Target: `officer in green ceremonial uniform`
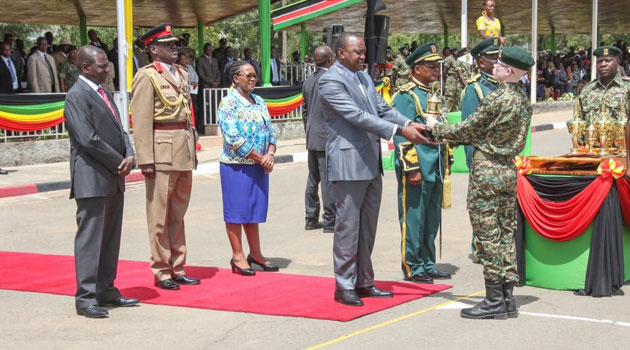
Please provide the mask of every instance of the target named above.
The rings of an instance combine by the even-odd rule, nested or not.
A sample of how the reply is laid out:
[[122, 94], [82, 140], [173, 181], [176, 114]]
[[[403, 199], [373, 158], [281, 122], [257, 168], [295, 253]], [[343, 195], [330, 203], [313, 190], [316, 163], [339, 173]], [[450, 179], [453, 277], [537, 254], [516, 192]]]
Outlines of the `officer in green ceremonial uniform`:
[[[461, 119], [464, 121], [475, 112], [486, 96], [498, 88], [498, 83], [492, 76], [493, 67], [497, 60], [500, 47], [500, 39], [496, 37], [485, 39], [474, 47], [471, 52], [476, 62], [480, 73], [469, 79], [462, 98], [461, 107]], [[474, 146], [465, 145], [466, 162], [469, 169], [472, 169], [472, 158]], [[476, 241], [474, 236], [471, 244], [473, 257], [474, 262], [479, 262], [477, 254]]]
[[394, 61], [393, 74], [395, 80], [394, 84], [396, 92], [402, 86], [409, 83], [410, 79], [409, 77], [410, 73], [410, 67], [407, 65], [406, 60], [409, 55], [409, 49], [407, 44], [405, 44], [399, 48], [399, 54]]
[[428, 116], [426, 123], [428, 129], [432, 129], [433, 136], [438, 139], [444, 139], [461, 144], [469, 144], [475, 147], [472, 168], [470, 175], [467, 203], [473, 231], [479, 242], [479, 257], [484, 268], [484, 276], [486, 288], [486, 298], [476, 306], [461, 310], [461, 317], [476, 319], [518, 317], [517, 306], [513, 296], [513, 289], [518, 280], [513, 234], [517, 228], [516, 209], [516, 187], [517, 175], [512, 159], [520, 153], [525, 146], [532, 113], [532, 108], [526, 95], [519, 86], [519, 80], [535, 63], [531, 55], [522, 49], [514, 47], [506, 47], [501, 50], [493, 71], [493, 76], [499, 83], [499, 87], [486, 97], [476, 112], [464, 121], [454, 125], [448, 125]]
[[[431, 144], [413, 145], [402, 136], [395, 136], [395, 161], [398, 184], [398, 207], [402, 238], [401, 249], [403, 274], [405, 280], [426, 283], [430, 283], [435, 279], [450, 279], [450, 274], [438, 271], [435, 267], [435, 240], [440, 223], [443, 183], [444, 164], [443, 160], [444, 146]], [[439, 80], [439, 56], [436, 43], [428, 43], [419, 47], [408, 57], [406, 62], [411, 68], [412, 73], [411, 82], [402, 86], [393, 99], [393, 107], [411, 120], [424, 124], [430, 90], [429, 85]], [[442, 116], [447, 112], [443, 108]]]
[[624, 119], [621, 115], [622, 111], [622, 106], [627, 106], [628, 100], [628, 93], [630, 89], [630, 78], [621, 76], [618, 72], [618, 58], [622, 52], [620, 49], [614, 46], [603, 46], [596, 49], [593, 53], [597, 58], [597, 70], [599, 78], [585, 85], [576, 103], [577, 105], [575, 110], [581, 114], [575, 117], [584, 119], [589, 124], [593, 121], [598, 119], [603, 105], [614, 119]]

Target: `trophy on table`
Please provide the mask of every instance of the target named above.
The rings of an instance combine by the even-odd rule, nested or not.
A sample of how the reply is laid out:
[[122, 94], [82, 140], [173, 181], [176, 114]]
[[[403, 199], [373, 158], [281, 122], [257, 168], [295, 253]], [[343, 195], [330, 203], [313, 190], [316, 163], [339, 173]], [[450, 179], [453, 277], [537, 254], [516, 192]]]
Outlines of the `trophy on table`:
[[605, 156], [609, 155], [608, 149], [610, 140], [612, 139], [612, 132], [613, 121], [610, 115], [610, 113], [606, 105], [602, 102], [600, 111], [599, 118], [595, 121], [593, 123], [595, 127], [595, 131], [599, 139], [600, 149], [599, 156]]
[[579, 138], [585, 130], [586, 122], [580, 119], [573, 119], [566, 122], [569, 131], [572, 135], [572, 146], [571, 154], [579, 154]]
[[597, 139], [597, 136], [596, 129], [593, 123], [590, 123], [585, 129], [585, 137], [586, 143], [588, 147], [588, 151], [586, 151], [590, 154], [594, 154], [594, 145]]
[[619, 150], [619, 155], [622, 157], [627, 157], [626, 149], [625, 130], [626, 125], [628, 121], [626, 118], [615, 121], [613, 125], [614, 137], [615, 143]]

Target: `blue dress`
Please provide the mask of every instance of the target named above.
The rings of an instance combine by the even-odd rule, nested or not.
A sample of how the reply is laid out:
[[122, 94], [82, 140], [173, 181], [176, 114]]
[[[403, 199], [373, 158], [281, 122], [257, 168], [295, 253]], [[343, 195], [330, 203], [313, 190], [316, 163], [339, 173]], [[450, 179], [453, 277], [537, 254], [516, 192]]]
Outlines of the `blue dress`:
[[239, 94], [236, 89], [232, 89], [228, 95], [222, 99], [218, 109], [218, 119], [224, 141], [220, 161], [220, 171], [222, 191], [224, 220], [226, 223], [243, 224], [261, 223], [266, 221], [268, 208], [269, 176], [260, 165], [246, 157], [254, 150], [261, 154], [267, 154], [269, 144], [276, 144], [275, 132], [264, 100], [258, 96], [251, 94], [254, 100], [253, 104]]

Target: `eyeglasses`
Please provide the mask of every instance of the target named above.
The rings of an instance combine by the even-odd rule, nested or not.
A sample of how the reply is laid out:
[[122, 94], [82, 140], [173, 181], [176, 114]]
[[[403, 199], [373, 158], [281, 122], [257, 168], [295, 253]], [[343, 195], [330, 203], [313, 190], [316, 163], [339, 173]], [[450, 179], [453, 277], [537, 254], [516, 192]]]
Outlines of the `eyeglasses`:
[[239, 74], [239, 76], [242, 76], [246, 78], [247, 79], [257, 79], [257, 74], [253, 73], [252, 73], [245, 75]]

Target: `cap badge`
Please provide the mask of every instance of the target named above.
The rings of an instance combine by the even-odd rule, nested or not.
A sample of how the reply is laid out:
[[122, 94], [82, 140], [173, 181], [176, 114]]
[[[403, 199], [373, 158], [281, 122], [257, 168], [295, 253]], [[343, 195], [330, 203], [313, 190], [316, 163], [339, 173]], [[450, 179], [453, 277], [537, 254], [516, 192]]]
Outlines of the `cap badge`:
[[167, 25], [165, 28], [165, 29], [167, 32], [171, 32], [172, 30], [172, 29], [171, 25]]
[[496, 46], [498, 46], [498, 39], [495, 38], [493, 41], [493, 45]]
[[431, 45], [431, 51], [433, 54], [437, 53], [437, 49], [436, 45]]
[[609, 50], [610, 49], [607, 48], [603, 49], [603, 53], [604, 55], [608, 55], [609, 54]]

